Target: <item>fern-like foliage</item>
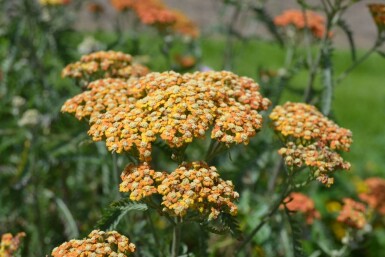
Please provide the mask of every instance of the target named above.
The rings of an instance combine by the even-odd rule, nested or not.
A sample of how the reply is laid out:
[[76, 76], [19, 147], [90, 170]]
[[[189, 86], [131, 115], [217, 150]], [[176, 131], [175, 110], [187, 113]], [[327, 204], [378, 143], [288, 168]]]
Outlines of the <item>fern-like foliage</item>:
[[294, 257], [304, 257], [306, 256], [303, 250], [301, 241], [300, 240], [301, 236], [302, 238], [302, 233], [301, 224], [296, 218], [293, 214], [292, 216], [291, 213], [286, 207], [285, 209], [286, 213], [288, 218], [291, 230], [292, 242], [293, 247], [293, 251]]
[[201, 223], [201, 227], [205, 230], [212, 233], [222, 235], [229, 233], [235, 238], [238, 240], [242, 240], [243, 236], [239, 226], [239, 222], [238, 221], [235, 217], [231, 215], [226, 213], [222, 213], [218, 218], [217, 220], [209, 222]]
[[110, 206], [106, 208], [103, 212], [101, 219], [97, 222], [96, 227], [97, 228], [103, 230], [113, 230], [118, 224], [121, 219], [127, 212], [132, 211], [146, 211], [148, 208], [146, 204], [142, 203], [133, 202], [127, 198], [123, 198], [110, 204]]

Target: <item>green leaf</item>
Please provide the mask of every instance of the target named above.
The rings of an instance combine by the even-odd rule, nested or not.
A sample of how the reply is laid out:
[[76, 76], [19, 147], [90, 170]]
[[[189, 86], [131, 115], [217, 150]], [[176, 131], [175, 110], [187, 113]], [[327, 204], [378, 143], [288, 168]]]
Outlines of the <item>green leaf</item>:
[[79, 232], [77, 227], [76, 222], [68, 207], [67, 206], [61, 198], [55, 197], [54, 199], [57, 205], [60, 212], [61, 217], [65, 224], [65, 231], [68, 238], [76, 238], [79, 236]]
[[229, 214], [225, 213], [222, 213], [220, 216], [220, 220], [224, 227], [228, 227], [229, 230], [232, 236], [239, 240], [242, 240], [243, 238], [242, 232], [241, 232], [238, 220], [233, 216]]
[[305, 256], [300, 238], [302, 237], [302, 233], [301, 224], [296, 218], [286, 207], [285, 210], [285, 211], [287, 215], [291, 229], [292, 242], [293, 246], [293, 251], [294, 257], [305, 257]]
[[349, 44], [351, 52], [352, 60], [355, 61], [356, 61], [356, 49], [354, 40], [353, 36], [353, 32], [350, 28], [346, 21], [340, 19], [337, 24], [337, 26], [341, 28], [345, 33], [347, 37]]
[[123, 198], [110, 204], [110, 206], [106, 208], [103, 212], [102, 217], [97, 223], [96, 228], [103, 230], [112, 230], [117, 226], [121, 219], [127, 212], [132, 211], [145, 211], [149, 208], [146, 204], [142, 203], [133, 202], [127, 198]]

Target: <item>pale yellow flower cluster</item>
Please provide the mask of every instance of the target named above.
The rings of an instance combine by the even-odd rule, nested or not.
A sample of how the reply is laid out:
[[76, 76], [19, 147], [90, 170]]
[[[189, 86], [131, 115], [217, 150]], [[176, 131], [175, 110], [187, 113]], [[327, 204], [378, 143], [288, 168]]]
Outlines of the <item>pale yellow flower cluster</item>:
[[216, 219], [221, 212], [228, 213], [232, 215], [237, 215], [237, 207], [233, 202], [239, 198], [239, 194], [234, 191], [234, 187], [231, 181], [225, 181], [221, 179], [215, 167], [209, 166], [204, 162], [193, 162], [191, 163], [185, 163], [181, 165], [174, 171], [169, 174], [161, 183], [158, 187], [159, 194], [163, 195], [163, 200], [162, 204], [164, 207], [163, 211], [167, 212], [171, 215], [181, 217], [187, 214], [188, 211], [195, 211], [209, 220]]
[[39, 0], [39, 3], [44, 6], [49, 6], [64, 5], [68, 4], [72, 1], [70, 0]]
[[90, 128], [89, 133], [95, 141], [106, 140], [106, 144], [109, 150], [119, 153], [125, 151], [138, 150], [140, 160], [145, 161], [151, 160], [152, 143], [159, 137], [165, 141], [170, 147], [178, 148], [192, 142], [194, 138], [203, 138], [208, 130], [212, 129], [211, 137], [227, 145], [234, 144], [247, 144], [262, 126], [262, 117], [258, 111], [266, 110], [270, 103], [268, 99], [262, 97], [259, 91], [259, 86], [251, 79], [244, 77], [240, 77], [230, 72], [217, 72], [209, 71], [182, 75], [174, 72], [152, 73], [138, 79], [131, 79], [126, 82], [115, 80], [101, 80], [91, 83], [89, 92], [85, 92], [67, 101], [61, 111], [73, 113], [80, 119], [90, 115]]
[[122, 52], [108, 51], [99, 51], [81, 57], [80, 61], [68, 65], [63, 69], [62, 74], [63, 77], [70, 77], [82, 81], [86, 85], [89, 83], [98, 79], [107, 78], [115, 78], [128, 79], [132, 77], [139, 77], [145, 75], [149, 72], [148, 68], [139, 64], [133, 63], [133, 57], [130, 55]]
[[273, 122], [273, 127], [279, 135], [286, 146], [279, 150], [279, 154], [283, 156], [286, 165], [291, 168], [297, 167], [298, 168], [306, 166], [310, 168], [318, 180], [327, 186], [333, 184], [334, 180], [332, 176], [333, 172], [338, 169], [342, 169], [349, 170], [350, 164], [344, 161], [342, 157], [335, 151], [339, 150], [348, 151], [352, 142], [352, 134], [350, 130], [340, 127], [326, 117], [313, 106], [307, 104], [288, 102], [281, 106], [276, 106], [269, 115]]
[[88, 256], [101, 257], [107, 256], [112, 257], [126, 257], [135, 251], [135, 245], [129, 241], [129, 239], [115, 231], [104, 232], [97, 230], [93, 230], [88, 236], [88, 237], [82, 240], [71, 240], [55, 248], [52, 252], [52, 257], [84, 257]]

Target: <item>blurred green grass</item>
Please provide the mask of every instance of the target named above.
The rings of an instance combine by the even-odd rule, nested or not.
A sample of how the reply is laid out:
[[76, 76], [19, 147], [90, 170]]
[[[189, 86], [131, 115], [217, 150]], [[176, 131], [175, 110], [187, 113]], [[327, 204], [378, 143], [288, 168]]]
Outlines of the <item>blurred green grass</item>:
[[[354, 141], [350, 153], [345, 154], [346, 159], [352, 163], [352, 171], [358, 175], [366, 177], [384, 174], [385, 156], [385, 84], [384, 80], [385, 68], [385, 59], [376, 53], [351, 72], [349, 76], [336, 86], [335, 90], [333, 108], [333, 117], [340, 126], [352, 129]], [[284, 52], [278, 45], [261, 41], [251, 40], [244, 42], [235, 42], [234, 47], [234, 72], [238, 74], [256, 78], [258, 67], [270, 69], [279, 69], [284, 61]], [[222, 65], [223, 55], [225, 45], [223, 40], [202, 39], [202, 49], [203, 63], [215, 69], [221, 69]], [[352, 63], [350, 49], [335, 49], [333, 59], [336, 76]], [[293, 81], [298, 88], [304, 88], [306, 83], [306, 73], [302, 73]], [[301, 99], [291, 94], [285, 94], [282, 101], [300, 101]], [[364, 54], [366, 50], [357, 50], [358, 58]]]

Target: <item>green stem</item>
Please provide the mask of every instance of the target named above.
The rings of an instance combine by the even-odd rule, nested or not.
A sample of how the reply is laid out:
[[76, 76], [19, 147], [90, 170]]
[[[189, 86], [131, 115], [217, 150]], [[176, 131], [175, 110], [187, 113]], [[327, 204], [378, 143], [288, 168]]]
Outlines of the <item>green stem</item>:
[[149, 223], [150, 227], [153, 237], [156, 246], [159, 252], [160, 257], [161, 256], [164, 256], [163, 251], [163, 249], [161, 247], [158, 235], [157, 234], [152, 220], [150, 211], [148, 210], [147, 209], [146, 213]]
[[180, 241], [181, 237], [181, 224], [178, 218], [176, 218], [175, 224], [173, 230], [173, 239], [172, 244], [171, 257], [177, 257], [179, 252]]
[[378, 47], [382, 45], [383, 41], [379, 39], [377, 39], [374, 45], [359, 59], [355, 62], [343, 72], [342, 72], [336, 80], [336, 84], [340, 83], [343, 79], [347, 77], [347, 75], [359, 65], [367, 59], [373, 52], [377, 50]]
[[272, 206], [270, 212], [269, 212], [265, 215], [263, 217], [260, 222], [246, 238], [241, 244], [238, 248], [237, 253], [236, 251], [235, 256], [242, 252], [247, 244], [250, 243], [253, 238], [258, 232], [273, 216], [278, 210], [281, 204], [285, 198], [289, 195], [292, 190], [291, 185], [291, 175], [290, 175], [285, 183], [285, 187], [279, 199]]

